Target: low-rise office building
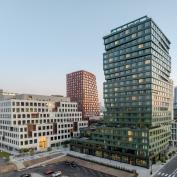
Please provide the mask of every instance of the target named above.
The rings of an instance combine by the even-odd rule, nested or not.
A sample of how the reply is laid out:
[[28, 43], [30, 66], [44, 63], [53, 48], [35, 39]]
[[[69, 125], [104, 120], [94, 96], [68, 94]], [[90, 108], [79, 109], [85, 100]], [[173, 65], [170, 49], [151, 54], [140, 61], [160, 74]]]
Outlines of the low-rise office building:
[[0, 101], [0, 148], [15, 151], [13, 150], [27, 149], [31, 148], [38, 151], [48, 149], [46, 148], [59, 146], [67, 140], [70, 140], [70, 138], [79, 136], [80, 128], [87, 127], [89, 122], [82, 120], [82, 113], [77, 111], [77, 103], [69, 101], [71, 100], [67, 97], [57, 96], [47, 96], [39, 95], [23, 94], [19, 94], [5, 95], [1, 94]]

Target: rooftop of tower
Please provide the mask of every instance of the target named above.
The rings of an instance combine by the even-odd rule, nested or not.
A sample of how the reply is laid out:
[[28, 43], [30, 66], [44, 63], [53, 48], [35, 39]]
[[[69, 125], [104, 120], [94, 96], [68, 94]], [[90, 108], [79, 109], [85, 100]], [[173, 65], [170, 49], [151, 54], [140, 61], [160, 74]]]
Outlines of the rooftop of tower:
[[109, 34], [103, 37], [104, 40], [106, 38], [113, 35], [114, 34], [118, 33], [118, 32], [126, 30], [127, 28], [132, 27], [136, 25], [145, 21], [149, 20], [153, 21], [153, 22], [159, 30], [164, 36], [169, 43], [170, 44], [171, 42], [170, 41], [158, 26], [153, 20], [153, 19], [149, 17], [146, 15], [142, 17], [132, 21], [120, 26], [115, 28], [111, 30], [111, 34]]
[[95, 76], [93, 73], [83, 70], [77, 70], [79, 71], [75, 71], [67, 74], [68, 75], [76, 73], [84, 73], [84, 72], [89, 74]]
[[111, 33], [114, 33], [122, 30], [127, 28], [136, 24], [147, 20], [147, 19], [151, 19], [147, 16], [144, 16], [128, 23], [116, 28], [111, 30]]

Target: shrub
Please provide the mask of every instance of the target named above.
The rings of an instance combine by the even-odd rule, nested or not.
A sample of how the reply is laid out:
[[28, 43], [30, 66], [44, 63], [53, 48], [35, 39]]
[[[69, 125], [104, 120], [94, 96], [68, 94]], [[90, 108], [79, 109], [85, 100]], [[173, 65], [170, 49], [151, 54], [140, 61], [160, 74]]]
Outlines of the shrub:
[[29, 151], [29, 153], [31, 156], [34, 155], [34, 149], [32, 147]]
[[165, 160], [168, 160], [168, 156], [165, 156]]
[[47, 151], [52, 151], [52, 149], [53, 148], [49, 147], [48, 146]]
[[8, 161], [10, 154], [8, 153], [3, 151], [1, 152], [0, 153], [0, 157], [2, 158], [6, 158]]
[[174, 151], [172, 151], [172, 155], [175, 155], [177, 153]]

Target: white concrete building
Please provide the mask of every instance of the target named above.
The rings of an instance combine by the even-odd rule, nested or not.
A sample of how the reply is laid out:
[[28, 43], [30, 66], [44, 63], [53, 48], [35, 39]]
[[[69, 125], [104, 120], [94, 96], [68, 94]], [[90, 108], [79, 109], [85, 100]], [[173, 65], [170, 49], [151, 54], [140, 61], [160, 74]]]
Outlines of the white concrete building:
[[82, 121], [82, 113], [77, 111], [77, 103], [70, 101], [70, 98], [59, 96], [45, 96], [41, 95], [21, 94], [15, 94], [3, 95], [1, 92], [0, 97], [0, 148], [7, 149], [12, 151], [27, 148], [32, 148], [39, 151], [47, 149], [49, 147], [53, 147], [60, 146], [63, 141], [70, 140], [70, 138], [79, 136], [80, 128], [87, 127], [89, 122], [85, 121]]

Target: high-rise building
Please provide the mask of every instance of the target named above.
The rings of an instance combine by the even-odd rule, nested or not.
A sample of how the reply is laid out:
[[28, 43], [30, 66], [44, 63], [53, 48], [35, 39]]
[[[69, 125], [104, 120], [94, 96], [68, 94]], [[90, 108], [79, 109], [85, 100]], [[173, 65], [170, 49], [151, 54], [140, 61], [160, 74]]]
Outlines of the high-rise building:
[[105, 105], [104, 122], [105, 125], [91, 130], [91, 133], [82, 133], [83, 135], [88, 137], [85, 141], [78, 139], [73, 139], [71, 145], [71, 149], [84, 153], [112, 159], [135, 165], [147, 167], [164, 153], [168, 146], [170, 138], [170, 126], [172, 114], [172, 80], [170, 80], [171, 66], [171, 59], [169, 54], [170, 42], [161, 30], [151, 18], [145, 16], [143, 17], [131, 22], [112, 30], [111, 33], [104, 37], [105, 51], [103, 55], [103, 65], [105, 78], [104, 89], [104, 101]]
[[173, 108], [174, 109], [173, 112], [174, 110], [173, 114], [174, 112], [174, 117], [173, 117], [176, 121], [177, 119], [177, 87], [175, 87], [174, 90], [174, 97]]
[[89, 72], [82, 70], [81, 71], [77, 71], [69, 74], [67, 74], [67, 97], [70, 97], [71, 101], [77, 102], [78, 104], [78, 110], [82, 112], [83, 119], [89, 119], [89, 117], [99, 116], [100, 114], [100, 108], [98, 98], [98, 94], [95, 75]]
[[177, 106], [177, 87], [175, 87], [174, 90], [174, 105]]
[[170, 143], [173, 147], [177, 147], [177, 120], [173, 120], [171, 124], [171, 138]]
[[55, 147], [60, 146], [64, 141], [72, 139], [70, 138], [79, 136], [80, 128], [87, 127], [88, 122], [82, 120], [82, 113], [77, 111], [77, 102], [71, 102], [69, 98], [60, 96], [46, 96], [42, 95], [22, 94], [5, 94], [0, 96], [0, 148], [7, 149], [13, 151], [18, 151], [25, 148], [26, 149], [32, 148], [39, 151], [47, 149], [49, 147]]

